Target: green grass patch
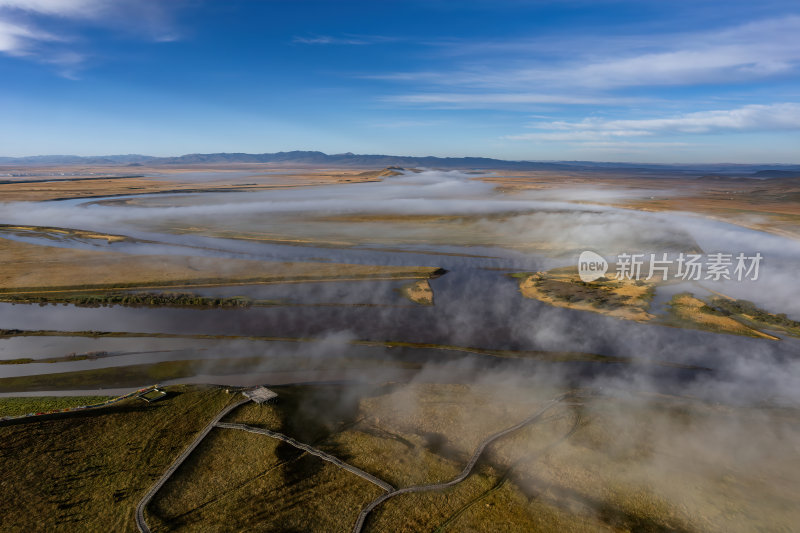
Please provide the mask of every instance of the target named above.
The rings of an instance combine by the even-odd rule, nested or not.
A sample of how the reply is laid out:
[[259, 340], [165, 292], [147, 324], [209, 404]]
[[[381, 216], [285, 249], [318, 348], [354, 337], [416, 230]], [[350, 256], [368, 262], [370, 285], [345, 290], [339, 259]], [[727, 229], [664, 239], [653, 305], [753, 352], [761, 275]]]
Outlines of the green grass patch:
[[188, 293], [111, 293], [103, 294], [79, 293], [0, 294], [0, 301], [11, 303], [36, 304], [69, 304], [81, 307], [94, 307], [116, 305], [135, 307], [189, 307], [222, 308], [247, 308], [255, 304], [262, 305], [274, 302], [256, 301], [246, 297], [228, 297], [218, 298], [204, 297]]
[[342, 358], [321, 362], [318, 358], [297, 356], [266, 359], [261, 357], [241, 357], [237, 358], [182, 360], [104, 368], [88, 370], [15, 377], [0, 378], [0, 392], [15, 392], [36, 391], [134, 387], [202, 374], [219, 375], [244, 373], [256, 370], [262, 372], [324, 369], [331, 370], [338, 368], [369, 368], [390, 366], [408, 368], [417, 368], [418, 364], [363, 358]]
[[27, 414], [97, 404], [112, 398], [108, 396], [86, 396], [64, 397], [57, 396], [49, 397], [44, 396], [42, 397], [20, 397], [0, 398], [0, 417], [9, 416], [15, 416]]
[[715, 298], [711, 300], [710, 305], [718, 314], [725, 316], [731, 316], [752, 326], [758, 328], [760, 327], [777, 329], [795, 336], [800, 336], [800, 321], [791, 320], [785, 313], [771, 313], [756, 306], [754, 303], [747, 300], [734, 300], [726, 298]]
[[155, 480], [214, 415], [234, 398], [219, 388], [204, 386], [176, 386], [167, 388], [168, 397], [151, 405], [134, 398], [103, 408], [0, 424], [0, 477], [3, 488], [0, 511], [4, 531], [106, 531], [135, 532], [134, 510], [139, 500]]
[[[540, 420], [491, 444], [469, 478], [451, 489], [403, 495], [383, 503], [370, 517], [365, 531], [495, 531], [524, 532], [643, 531], [726, 531], [754, 529], [790, 530], [798, 515], [793, 489], [782, 465], [796, 454], [796, 409], [771, 422], [760, 409], [742, 410], [661, 395], [614, 397], [577, 395], [578, 403], [564, 403]], [[4, 528], [13, 531], [135, 531], [133, 512], [140, 498], [194, 437], [222, 407], [241, 397], [210, 386], [171, 386], [165, 399], [152, 405], [134, 399], [96, 410], [0, 424], [0, 472], [4, 493], [0, 508]], [[422, 383], [418, 384], [277, 386], [277, 403], [242, 405], [225, 420], [270, 429], [315, 446], [398, 487], [446, 481], [458, 474], [481, 439], [527, 417], [560, 391], [540, 385], [518, 387]], [[350, 473], [270, 437], [216, 427], [167, 482], [144, 512], [152, 531], [350, 531], [360, 509], [380, 493], [377, 487]], [[730, 438], [729, 430], [746, 421], [755, 443], [772, 447], [767, 458], [780, 474], [776, 477], [760, 463], [740, 462], [740, 441]], [[649, 467], [655, 459], [663, 468], [654, 484]], [[693, 445], [698, 435], [710, 440], [708, 451]], [[730, 509], [710, 523], [707, 516], [721, 508]], [[776, 429], [784, 438], [774, 439]]]

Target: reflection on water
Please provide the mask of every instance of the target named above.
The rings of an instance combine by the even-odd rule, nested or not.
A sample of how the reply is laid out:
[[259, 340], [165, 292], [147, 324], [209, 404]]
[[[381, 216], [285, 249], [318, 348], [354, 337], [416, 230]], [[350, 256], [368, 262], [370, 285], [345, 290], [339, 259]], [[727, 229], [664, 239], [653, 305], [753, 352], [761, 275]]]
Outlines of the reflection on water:
[[21, 358], [42, 359], [65, 356], [71, 354], [97, 354], [103, 352], [111, 354], [127, 353], [133, 348], [142, 352], [162, 352], [204, 345], [202, 341], [192, 341], [185, 339], [155, 338], [137, 338], [134, 343], [130, 338], [113, 338], [73, 336], [32, 336], [28, 337], [20, 337], [0, 338], [0, 361], [5, 361]]
[[[624, 321], [592, 313], [556, 308], [520, 296], [515, 280], [493, 271], [466, 268], [430, 281], [437, 298], [435, 307], [408, 305], [388, 307], [294, 305], [237, 309], [136, 308], [121, 307], [99, 308], [0, 304], [0, 322], [7, 328], [78, 331], [103, 331], [182, 335], [216, 335], [228, 337], [218, 340], [133, 338], [17, 337], [0, 341], [0, 352], [5, 360], [15, 353], [35, 357], [102, 351], [118, 354], [94, 360], [27, 365], [0, 365], [0, 376], [58, 372], [172, 360], [257, 356], [265, 361], [264, 368], [274, 368], [277, 359], [290, 366], [292, 358], [325, 357], [329, 360], [358, 357], [440, 362], [455, 359], [483, 360], [487, 357], [457, 352], [354, 346], [348, 340], [399, 341], [491, 349], [575, 351], [712, 368], [715, 379], [732, 380], [767, 369], [774, 373], [780, 361], [789, 361], [800, 352], [800, 342], [792, 338], [777, 342]], [[324, 298], [334, 295], [346, 301], [374, 301], [375, 294], [398, 298], [393, 290], [395, 282], [355, 282], [256, 288], [260, 295], [291, 297], [294, 289], [301, 298]], [[626, 375], [632, 368], [596, 363], [563, 363], [559, 368], [579, 376], [611, 371]], [[649, 366], [637, 368], [638, 375], [670, 375], [684, 379], [707, 379], [707, 375]], [[319, 339], [316, 343], [295, 342], [287, 343], [229, 338], [250, 336]], [[512, 360], [503, 364], [520, 364]]]
[[407, 279], [396, 281], [381, 281], [359, 282], [343, 281], [327, 282], [262, 284], [219, 287], [202, 287], [166, 290], [161, 292], [184, 292], [212, 298], [227, 298], [241, 296], [246, 296], [251, 299], [281, 302], [288, 304], [346, 305], [399, 306], [414, 306], [401, 292], [401, 288], [410, 282]]
[[713, 293], [707, 288], [697, 283], [688, 281], [684, 282], [660, 285], [656, 287], [654, 296], [650, 305], [650, 313], [660, 315], [667, 315], [669, 311], [668, 304], [673, 296], [685, 292], [689, 292], [700, 298], [704, 299], [713, 296]]

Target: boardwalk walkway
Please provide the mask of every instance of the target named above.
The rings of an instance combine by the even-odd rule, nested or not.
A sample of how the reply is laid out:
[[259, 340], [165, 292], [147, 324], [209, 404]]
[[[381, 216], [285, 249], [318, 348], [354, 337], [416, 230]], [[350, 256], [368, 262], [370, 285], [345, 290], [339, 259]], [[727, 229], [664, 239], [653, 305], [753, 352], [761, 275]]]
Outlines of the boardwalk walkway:
[[535, 421], [556, 405], [565, 399], [569, 394], [563, 394], [549, 401], [538, 411], [522, 421], [487, 437], [480, 443], [462, 472], [450, 481], [436, 484], [411, 486], [383, 494], [374, 500], [362, 510], [353, 529], [353, 533], [361, 533], [370, 512], [383, 502], [391, 498], [402, 494], [427, 491], [441, 490], [455, 485], [467, 478], [487, 446], [493, 442]]
[[197, 436], [148, 491], [139, 503], [137, 507], [135, 516], [136, 524], [140, 532], [145, 533], [150, 533], [150, 530], [145, 521], [144, 516], [144, 510], [154, 496], [184, 461], [224, 416], [240, 406], [250, 401], [249, 397], [229, 405], [219, 412], [211, 422]]

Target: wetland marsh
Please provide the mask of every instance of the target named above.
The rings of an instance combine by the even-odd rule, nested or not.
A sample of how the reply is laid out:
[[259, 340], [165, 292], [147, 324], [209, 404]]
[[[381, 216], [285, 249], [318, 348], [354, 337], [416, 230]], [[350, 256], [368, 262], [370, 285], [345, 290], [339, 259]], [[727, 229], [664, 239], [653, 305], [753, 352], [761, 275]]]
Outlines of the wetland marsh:
[[[369, 516], [366, 528], [397, 522], [410, 506], [420, 509], [408, 524], [483, 524], [476, 502], [500, 509], [523, 531], [539, 513], [549, 513], [543, 527], [573, 529], [635, 527], [697, 527], [700, 506], [678, 514], [682, 499], [659, 485], [666, 482], [653, 455], [637, 447], [662, 446], [664, 427], [679, 428], [681, 414], [672, 411], [671, 402], [688, 402], [695, 437], [705, 423], [735, 435], [755, 405], [771, 406], [757, 416], [770, 432], [787, 425], [775, 408], [793, 417], [800, 399], [795, 321], [800, 315], [791, 281], [800, 243], [789, 238], [691, 215], [657, 213], [586, 203], [592, 194], [610, 202], [653, 193], [611, 184], [590, 188], [565, 181], [563, 188], [507, 190], [496, 173], [394, 170], [357, 174], [358, 182], [294, 176], [290, 173], [227, 176], [205, 170], [202, 192], [168, 190], [159, 185], [146, 193], [0, 204], [0, 244], [4, 253], [0, 297], [0, 393], [19, 395], [18, 405], [59, 404], [45, 395], [64, 396], [63, 405], [81, 404], [69, 394], [103, 396], [158, 383], [182, 395], [222, 402], [206, 384], [234, 387], [270, 384], [288, 398], [280, 423], [292, 438], [320, 441], [325, 449], [395, 483], [409, 483], [425, 469], [433, 480], [451, 474], [468, 449], [456, 449], [456, 434], [475, 439], [492, 429], [439, 420], [426, 430], [424, 419], [437, 411], [435, 398], [445, 398], [453, 413], [472, 404], [472, 395], [513, 402], [545, 401], [541, 390], [587, 390], [608, 395], [620, 413], [598, 408], [600, 399], [581, 400], [593, 414], [581, 414], [570, 427], [564, 411], [549, 437], [528, 429], [489, 451], [489, 459], [451, 493], [398, 496]], [[728, 249], [765, 255], [759, 280], [750, 282], [636, 283], [609, 277], [589, 284], [576, 279], [575, 257], [583, 249], [599, 250], [608, 259], [625, 252], [704, 253]], [[202, 511], [210, 494], [195, 492], [198, 460], [233, 462], [220, 450], [233, 445], [255, 450], [258, 436], [236, 437], [218, 428], [145, 514], [158, 528], [179, 529], [222, 520], [253, 493], [236, 488], [233, 504]], [[650, 437], [632, 436], [618, 461], [632, 469], [629, 477], [602, 470], [589, 493], [577, 493], [583, 474], [561, 462], [570, 456], [588, 466], [596, 454], [613, 447], [601, 427], [630, 422], [637, 395], [646, 394], [650, 411], [667, 410]], [[350, 513], [336, 518], [350, 524], [369, 498], [367, 489], [350, 485], [337, 472], [299, 463], [278, 483], [270, 477], [261, 490], [298, 491], [320, 505], [312, 521], [319, 527], [339, 527], [324, 505], [330, 490], [349, 490]], [[533, 437], [584, 441], [592, 452], [568, 446], [564, 458], [548, 460], [550, 475], [571, 471], [560, 489], [518, 464]], [[298, 419], [327, 418], [318, 407], [299, 407], [321, 394], [348, 414], [315, 436], [300, 428]], [[138, 407], [105, 408], [107, 423], [136, 424]], [[400, 464], [388, 469], [366, 458], [398, 446]], [[230, 478], [209, 477], [230, 487], [257, 474], [234, 464]], [[525, 417], [524, 409], [500, 410], [498, 423], [509, 426]], [[738, 475], [745, 480], [767, 461], [766, 448]], [[291, 507], [278, 507], [275, 520], [287, 526], [299, 522]], [[277, 427], [249, 407], [234, 418]], [[705, 405], [724, 405], [735, 424], [703, 411]], [[535, 510], [522, 501], [537, 494], [548, 494]], [[244, 513], [241, 524], [262, 524], [263, 516]], [[253, 190], [219, 190], [240, 180]], [[299, 459], [276, 449], [279, 465]], [[720, 450], [727, 466], [736, 452]], [[36, 426], [46, 433], [54, 422], [42, 421]], [[616, 488], [604, 493], [599, 478]], [[717, 476], [721, 467], [703, 463]]]

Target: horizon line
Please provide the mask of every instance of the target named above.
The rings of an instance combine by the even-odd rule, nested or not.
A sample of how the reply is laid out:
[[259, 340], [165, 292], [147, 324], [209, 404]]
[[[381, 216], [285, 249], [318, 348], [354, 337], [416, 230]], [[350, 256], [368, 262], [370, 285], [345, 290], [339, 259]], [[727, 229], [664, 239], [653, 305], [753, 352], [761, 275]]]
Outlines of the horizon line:
[[[319, 150], [282, 150], [274, 152], [194, 152], [177, 155], [157, 156], [137, 153], [93, 155], [61, 154], [43, 154], [19, 156], [15, 155], [0, 155], [0, 164], [13, 164], [12, 160], [29, 160], [53, 158], [97, 159], [120, 158], [140, 158], [151, 160], [155, 163], [160, 160], [185, 158], [195, 156], [263, 156], [300, 153], [314, 154], [326, 157], [379, 157], [404, 159], [439, 159], [443, 160], [474, 159], [481, 159], [505, 163], [558, 164], [612, 164], [662, 166], [768, 166], [800, 166], [800, 161], [791, 163], [781, 162], [730, 162], [720, 161], [698, 162], [653, 162], [629, 160], [566, 160], [552, 159], [548, 160], [536, 159], [508, 159], [479, 155], [449, 155], [445, 156], [427, 155], [404, 155], [373, 153], [363, 153], [343, 152], [330, 154]], [[58, 163], [54, 162], [50, 164], [70, 164], [64, 162]], [[260, 162], [265, 165], [270, 162]]]

